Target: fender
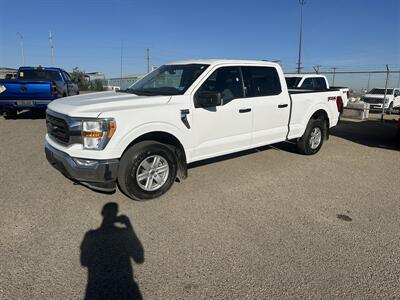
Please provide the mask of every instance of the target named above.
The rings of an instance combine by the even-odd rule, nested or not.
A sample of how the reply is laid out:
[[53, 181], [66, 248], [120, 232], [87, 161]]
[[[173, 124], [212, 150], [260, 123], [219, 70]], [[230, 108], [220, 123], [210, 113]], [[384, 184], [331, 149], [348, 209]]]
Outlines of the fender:
[[304, 116], [303, 120], [302, 121], [302, 127], [301, 136], [303, 135], [306, 129], [307, 125], [313, 114], [319, 110], [323, 110], [327, 114], [329, 121], [329, 128], [332, 122], [331, 117], [328, 109], [328, 105], [326, 104], [318, 103], [310, 108]]
[[119, 157], [121, 157], [123, 153], [130, 144], [136, 139], [143, 135], [153, 132], [162, 132], [170, 134], [176, 138], [180, 142], [184, 149], [186, 157], [188, 157], [188, 150], [187, 152], [188, 146], [186, 140], [181, 130], [175, 126], [169, 123], [163, 122], [151, 122], [149, 123], [143, 124], [132, 129], [126, 134], [122, 137], [118, 143], [119, 150]]

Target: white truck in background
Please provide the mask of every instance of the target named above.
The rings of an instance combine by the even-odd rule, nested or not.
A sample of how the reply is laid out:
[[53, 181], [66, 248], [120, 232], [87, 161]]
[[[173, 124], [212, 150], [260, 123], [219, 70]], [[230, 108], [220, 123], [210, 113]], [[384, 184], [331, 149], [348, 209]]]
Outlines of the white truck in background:
[[350, 92], [349, 88], [345, 87], [333, 87], [329, 85], [328, 79], [324, 75], [318, 74], [286, 74], [285, 76], [288, 88], [289, 89], [295, 89], [297, 88], [309, 90], [321, 90], [319, 91], [327, 90], [331, 88], [340, 90], [342, 93], [343, 104], [346, 108], [350, 96]]
[[362, 100], [370, 105], [370, 111], [377, 110], [382, 111], [382, 104], [386, 112], [392, 114], [394, 109], [400, 109], [400, 88], [388, 88], [386, 91], [386, 97], [384, 102], [385, 88], [374, 88], [363, 96]]
[[168, 191], [177, 178], [184, 180], [187, 176], [187, 165], [193, 162], [270, 144], [290, 140], [295, 141], [300, 153], [310, 155], [317, 153], [329, 135], [329, 129], [337, 124], [343, 105], [343, 93], [336, 89], [327, 89], [322, 91], [288, 90], [283, 72], [279, 65], [271, 62], [238, 60], [191, 60], [166, 64], [153, 71], [126, 90], [103, 92], [70, 97], [54, 101], [49, 105], [46, 118], [47, 130], [45, 145], [46, 156], [51, 165], [68, 177], [98, 190], [111, 191], [116, 189], [117, 184], [126, 195], [137, 200], [156, 198]]

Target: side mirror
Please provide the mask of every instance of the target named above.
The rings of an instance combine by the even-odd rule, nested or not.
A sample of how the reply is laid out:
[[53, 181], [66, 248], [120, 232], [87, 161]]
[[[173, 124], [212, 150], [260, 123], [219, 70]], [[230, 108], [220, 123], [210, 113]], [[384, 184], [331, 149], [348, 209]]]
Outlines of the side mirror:
[[204, 108], [209, 107], [213, 107], [221, 105], [222, 101], [222, 98], [221, 93], [212, 91], [201, 91], [196, 94], [194, 98], [195, 102], [195, 107], [202, 107]]

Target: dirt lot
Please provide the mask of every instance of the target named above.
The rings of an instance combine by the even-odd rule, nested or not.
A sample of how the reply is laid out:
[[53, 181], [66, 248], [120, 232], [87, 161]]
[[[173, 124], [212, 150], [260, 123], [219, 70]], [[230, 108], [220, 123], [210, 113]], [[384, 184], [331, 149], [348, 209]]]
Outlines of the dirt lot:
[[[116, 298], [128, 290], [141, 293], [144, 299], [192, 299], [333, 298], [400, 298], [400, 152], [395, 137], [394, 123], [342, 121], [318, 155], [309, 157], [296, 154], [290, 144], [282, 144], [191, 166], [188, 180], [176, 184], [167, 195], [158, 200], [136, 203], [119, 192], [110, 195], [95, 192], [69, 181], [47, 163], [43, 149], [46, 122], [42, 119], [31, 119], [32, 115], [24, 114], [20, 120], [0, 120], [0, 199], [1, 207], [0, 230], [0, 299], [78, 299], [106, 289]], [[133, 227], [130, 237], [120, 236], [116, 228], [113, 237], [101, 228], [103, 205], [116, 201], [120, 213], [128, 217]], [[110, 278], [98, 278], [98, 268], [109, 269]], [[133, 273], [137, 284], [129, 280]], [[115, 207], [107, 204], [106, 210]]]

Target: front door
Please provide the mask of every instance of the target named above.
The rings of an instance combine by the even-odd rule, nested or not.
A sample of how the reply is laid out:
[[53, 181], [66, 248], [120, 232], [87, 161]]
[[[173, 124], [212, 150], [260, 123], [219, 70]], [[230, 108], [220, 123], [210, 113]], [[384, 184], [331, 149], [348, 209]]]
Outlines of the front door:
[[193, 120], [193, 132], [195, 142], [193, 160], [198, 160], [243, 150], [248, 148], [250, 144], [252, 129], [252, 119], [251, 100], [244, 98], [243, 78], [239, 67], [220, 67], [210, 75], [197, 91], [211, 91], [221, 93], [222, 100], [222, 104], [218, 106], [209, 108], [203, 108], [199, 107], [194, 109]]

